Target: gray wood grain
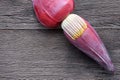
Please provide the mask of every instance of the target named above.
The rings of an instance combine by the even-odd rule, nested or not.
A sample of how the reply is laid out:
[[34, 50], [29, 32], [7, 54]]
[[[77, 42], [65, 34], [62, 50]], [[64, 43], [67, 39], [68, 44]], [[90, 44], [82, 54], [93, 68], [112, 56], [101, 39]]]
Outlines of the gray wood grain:
[[120, 29], [97, 29], [98, 32], [105, 44], [109, 52], [114, 64], [116, 68], [116, 71], [114, 75], [109, 74], [94, 61], [88, 57], [86, 55], [70, 44], [64, 36], [62, 30], [0, 30], [0, 76], [0, 80], [118, 80], [120, 76], [120, 58], [120, 41], [120, 33], [118, 33]]
[[120, 80], [120, 35], [120, 4], [120, 0], [97, 0], [99, 1], [93, 0], [75, 0], [75, 9], [73, 13], [75, 13], [83, 17], [90, 22], [97, 31], [105, 44], [108, 50], [114, 65], [115, 65], [116, 69], [116, 70], [115, 74], [109, 74], [94, 61], [85, 55], [80, 51], [69, 43], [67, 39], [65, 38], [61, 29], [49, 30], [45, 28], [38, 22], [34, 13], [31, 0], [0, 0], [0, 80]]
[[[105, 28], [120, 28], [120, 22], [119, 24], [120, 18], [120, 0], [98, 0], [100, 1], [92, 0], [75, 0], [75, 9], [73, 13], [75, 13], [83, 17], [91, 23], [94, 27]], [[44, 27], [37, 22], [36, 17], [34, 14], [32, 3], [32, 0], [0, 0], [0, 29], [44, 29]]]

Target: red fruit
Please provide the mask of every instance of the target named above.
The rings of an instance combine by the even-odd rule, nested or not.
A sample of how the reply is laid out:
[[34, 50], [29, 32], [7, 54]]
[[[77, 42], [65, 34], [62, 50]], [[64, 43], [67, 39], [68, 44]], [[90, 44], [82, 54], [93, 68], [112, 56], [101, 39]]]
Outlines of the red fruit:
[[62, 21], [66, 18], [68, 14], [69, 14], [73, 11], [74, 5], [74, 1], [72, 0], [33, 0], [33, 4], [35, 13], [37, 17], [40, 22], [41, 23], [48, 28], [56, 28], [61, 22]]

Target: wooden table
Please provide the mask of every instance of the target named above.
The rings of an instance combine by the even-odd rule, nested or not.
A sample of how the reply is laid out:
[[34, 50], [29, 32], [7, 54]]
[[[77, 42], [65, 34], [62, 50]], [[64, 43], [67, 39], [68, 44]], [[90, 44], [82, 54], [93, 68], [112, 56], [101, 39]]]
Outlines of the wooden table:
[[76, 48], [68, 42], [68, 41], [64, 36], [62, 29], [58, 28], [60, 29], [49, 30], [43, 27], [36, 19], [36, 17], [34, 13], [31, 0], [0, 0], [0, 80], [119, 80], [120, 78], [120, 0], [75, 0], [75, 9], [73, 13], [80, 15], [90, 22], [92, 25], [97, 31], [104, 43], [109, 52], [111, 58], [116, 68], [116, 70], [115, 74], [109, 74], [94, 61]]

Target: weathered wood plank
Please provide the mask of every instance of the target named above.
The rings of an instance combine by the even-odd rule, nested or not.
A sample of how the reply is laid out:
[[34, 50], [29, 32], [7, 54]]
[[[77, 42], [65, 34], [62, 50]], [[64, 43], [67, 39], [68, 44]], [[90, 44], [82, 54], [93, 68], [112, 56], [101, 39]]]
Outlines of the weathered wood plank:
[[[44, 27], [37, 22], [33, 9], [31, 0], [0, 0], [0, 80], [119, 80], [120, 78], [120, 66], [119, 68], [120, 59], [119, 61], [120, 55], [119, 57], [120, 49], [120, 26], [120, 0], [98, 0], [100, 1], [92, 0], [75, 0], [75, 8], [74, 13], [76, 13], [87, 19], [96, 29], [100, 35], [104, 42], [109, 52], [114, 64], [116, 68], [116, 71], [114, 75], [112, 75], [108, 74], [105, 70], [98, 65], [96, 63], [73, 46], [67, 41], [62, 32], [62, 30], [41, 30], [46, 28], [44, 28]], [[28, 30], [28, 29], [41, 29], [39, 30]], [[22, 30], [15, 30], [16, 29], [22, 29]]]
[[[98, 0], [100, 1], [92, 0], [75, 0], [75, 8], [74, 13], [78, 13], [76, 14], [80, 15], [89, 21], [93, 26], [98, 28], [105, 27], [116, 28], [120, 28], [119, 25], [120, 27], [120, 0]], [[34, 14], [33, 8], [32, 5], [32, 0], [0, 0], [0, 29], [44, 29], [44, 27], [38, 23]]]
[[114, 75], [109, 74], [95, 62], [69, 43], [62, 33], [62, 30], [0, 30], [0, 80], [119, 80], [120, 76], [120, 58], [120, 35], [120, 29], [97, 29], [98, 32], [105, 44], [109, 52], [114, 64], [116, 68], [116, 71]]

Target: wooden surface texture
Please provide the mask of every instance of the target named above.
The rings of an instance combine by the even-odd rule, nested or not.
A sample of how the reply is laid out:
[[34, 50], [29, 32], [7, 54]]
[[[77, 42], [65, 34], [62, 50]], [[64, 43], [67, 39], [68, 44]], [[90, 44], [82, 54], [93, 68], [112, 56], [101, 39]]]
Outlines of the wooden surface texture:
[[73, 13], [75, 13], [83, 17], [91, 23], [92, 25], [97, 31], [104, 43], [109, 53], [114, 65], [115, 65], [116, 71], [114, 74], [110, 74], [98, 65], [95, 61], [88, 57], [83, 53], [68, 42], [68, 41], [65, 37], [61, 28], [50, 30], [45, 28], [38, 22], [34, 13], [31, 0], [0, 0], [0, 80], [120, 80], [120, 0], [75, 0], [75, 9]]

